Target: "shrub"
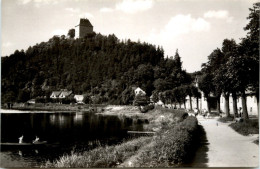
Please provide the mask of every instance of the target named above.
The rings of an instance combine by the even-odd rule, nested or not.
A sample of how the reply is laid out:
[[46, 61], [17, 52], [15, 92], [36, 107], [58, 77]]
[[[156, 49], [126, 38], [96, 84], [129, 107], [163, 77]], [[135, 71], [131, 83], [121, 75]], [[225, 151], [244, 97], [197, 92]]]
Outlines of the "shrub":
[[70, 168], [80, 168], [107, 167], [113, 167], [119, 164], [136, 153], [139, 149], [141, 147], [151, 142], [151, 138], [147, 137], [141, 137], [130, 141], [128, 141], [121, 144], [115, 146], [111, 146], [99, 147], [92, 150], [81, 153], [72, 152], [68, 155], [64, 155], [57, 160], [53, 162], [47, 161], [45, 165], [41, 167], [49, 168], [53, 167]]
[[190, 116], [183, 121], [179, 123], [173, 127], [169, 125], [169, 128], [164, 130], [157, 134], [155, 138], [155, 145], [148, 148], [138, 156], [138, 160], [135, 162], [134, 167], [168, 167], [175, 166], [188, 160], [191, 153], [193, 147], [196, 142], [197, 134], [196, 136], [197, 130], [197, 125], [198, 123], [196, 117]]
[[224, 123], [229, 122], [234, 120], [234, 117], [232, 116], [228, 117], [222, 117], [217, 120]]
[[246, 121], [237, 123], [233, 123], [229, 125], [232, 128], [239, 133], [243, 135], [256, 134], [260, 133], [259, 132], [259, 125], [257, 119], [253, 119]]

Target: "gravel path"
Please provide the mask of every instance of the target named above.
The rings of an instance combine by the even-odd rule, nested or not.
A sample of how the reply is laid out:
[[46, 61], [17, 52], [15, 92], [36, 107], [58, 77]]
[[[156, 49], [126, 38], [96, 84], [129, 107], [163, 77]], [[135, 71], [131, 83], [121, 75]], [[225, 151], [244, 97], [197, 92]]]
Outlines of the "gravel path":
[[228, 126], [231, 123], [222, 123], [217, 121], [217, 118], [204, 119], [202, 116], [197, 116], [198, 120], [201, 125], [204, 129], [206, 134], [203, 140], [203, 144], [196, 154], [195, 159], [193, 163], [193, 167], [258, 167], [259, 163], [259, 146], [252, 142], [257, 138], [258, 135], [243, 136], [234, 131], [233, 129]]

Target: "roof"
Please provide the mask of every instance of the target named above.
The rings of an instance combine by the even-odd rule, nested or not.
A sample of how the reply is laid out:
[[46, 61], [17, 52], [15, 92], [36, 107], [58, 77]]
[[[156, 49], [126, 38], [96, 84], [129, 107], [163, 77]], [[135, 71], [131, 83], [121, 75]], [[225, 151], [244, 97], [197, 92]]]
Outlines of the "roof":
[[80, 19], [79, 27], [80, 26], [93, 27], [89, 20], [87, 19]]
[[73, 91], [62, 91], [61, 94], [63, 94], [65, 97], [70, 95], [72, 92]]
[[74, 98], [81, 99], [85, 98], [84, 97], [83, 95], [75, 95]]
[[56, 96], [60, 94], [62, 92], [60, 91], [53, 91], [52, 94], [56, 95]]

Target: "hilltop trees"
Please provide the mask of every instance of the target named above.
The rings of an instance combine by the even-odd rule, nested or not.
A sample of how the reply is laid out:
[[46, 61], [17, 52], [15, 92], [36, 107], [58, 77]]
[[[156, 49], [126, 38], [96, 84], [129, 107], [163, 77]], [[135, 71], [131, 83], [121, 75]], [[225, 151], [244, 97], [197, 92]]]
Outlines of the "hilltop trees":
[[75, 29], [71, 29], [69, 30], [67, 35], [71, 38], [74, 38], [75, 36]]
[[164, 59], [164, 52], [162, 48], [147, 43], [133, 42], [129, 40], [125, 41], [121, 41], [114, 35], [105, 36], [93, 33], [85, 38], [73, 39], [75, 33], [72, 28], [68, 33], [69, 38], [67, 39], [63, 36], [53, 36], [49, 41], [40, 43], [28, 48], [26, 52], [17, 50], [16, 52], [8, 57], [2, 58], [2, 102], [15, 101], [19, 101], [23, 102], [31, 98], [43, 97], [44, 96], [48, 97], [52, 90], [68, 89], [77, 94], [85, 94], [98, 98], [98, 103], [105, 102], [112, 104], [130, 104], [133, 100], [133, 92], [132, 87], [137, 86], [142, 88], [148, 94], [164, 92], [166, 90], [170, 90], [183, 84], [188, 83], [189, 77], [185, 70], [183, 70], [181, 60], [177, 50], [175, 56], [170, 59]]

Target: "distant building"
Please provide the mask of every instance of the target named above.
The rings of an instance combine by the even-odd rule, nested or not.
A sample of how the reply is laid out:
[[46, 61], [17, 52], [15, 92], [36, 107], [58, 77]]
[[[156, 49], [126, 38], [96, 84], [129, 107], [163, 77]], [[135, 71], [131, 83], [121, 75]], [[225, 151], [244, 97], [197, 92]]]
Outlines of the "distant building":
[[36, 100], [35, 99], [31, 99], [26, 102], [29, 104], [35, 104], [36, 102]]
[[89, 34], [93, 33], [93, 27], [89, 20], [87, 19], [80, 19], [79, 25], [76, 26], [76, 38], [83, 38]]
[[66, 98], [72, 94], [72, 91], [68, 91], [65, 89], [63, 90], [62, 90], [59, 96], [59, 98], [62, 98], [60, 99]]
[[50, 98], [55, 99], [59, 98], [59, 94], [60, 96], [61, 91], [53, 91], [51, 95], [50, 94]]
[[145, 91], [138, 87], [139, 88], [137, 88], [134, 90], [135, 94], [135, 96], [140, 95], [146, 95], [146, 92]]
[[[248, 90], [244, 93], [246, 93], [246, 98], [247, 110], [249, 115], [258, 115], [257, 101], [256, 94], [253, 92]], [[229, 100], [229, 104], [230, 114], [234, 114], [233, 105], [233, 99], [231, 94], [230, 93]], [[223, 95], [221, 95], [220, 102], [220, 107], [222, 111], [225, 111], [225, 99]], [[238, 93], [237, 98], [237, 109], [244, 107], [242, 105], [242, 99], [240, 95]]]
[[84, 97], [83, 95], [75, 95], [74, 97], [77, 103], [83, 103]]

